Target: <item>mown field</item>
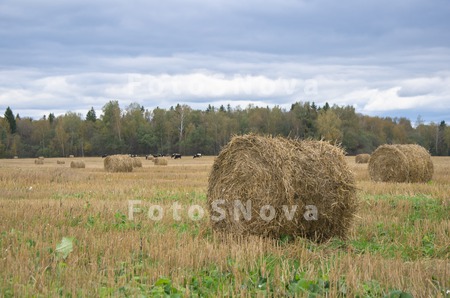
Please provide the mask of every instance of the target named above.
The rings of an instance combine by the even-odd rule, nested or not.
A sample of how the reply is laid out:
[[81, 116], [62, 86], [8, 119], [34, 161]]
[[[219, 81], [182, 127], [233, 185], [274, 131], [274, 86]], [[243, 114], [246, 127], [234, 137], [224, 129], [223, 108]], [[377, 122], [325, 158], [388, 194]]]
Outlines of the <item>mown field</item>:
[[[188, 218], [188, 207], [196, 204], [206, 208], [206, 192], [208, 176], [214, 157], [194, 159], [186, 157], [175, 161], [170, 159], [168, 167], [154, 166], [152, 162], [143, 159], [144, 168], [137, 168], [131, 173], [105, 173], [101, 158], [84, 158], [86, 169], [70, 169], [70, 159], [63, 165], [57, 165], [56, 159], [45, 159], [44, 165], [34, 165], [34, 159], [0, 160], [0, 297], [49, 296], [79, 297], [91, 296], [174, 296], [211, 297], [216, 296], [271, 297], [275, 296], [346, 297], [380, 297], [388, 295], [398, 298], [401, 292], [408, 293], [415, 297], [450, 297], [450, 158], [433, 158], [435, 174], [431, 182], [424, 184], [404, 184], [374, 183], [369, 180], [366, 164], [355, 164], [353, 157], [348, 157], [348, 161], [357, 178], [359, 209], [357, 218], [347, 240], [335, 239], [323, 244], [316, 244], [303, 239], [262, 239], [255, 237], [240, 239], [214, 233], [210, 228], [208, 215], [196, 214], [196, 221]], [[156, 203], [166, 210], [160, 222], [149, 219], [146, 210]], [[134, 220], [128, 220], [128, 200], [141, 200], [141, 213], [134, 213]], [[175, 201], [181, 205], [180, 220], [173, 219], [171, 206]]]

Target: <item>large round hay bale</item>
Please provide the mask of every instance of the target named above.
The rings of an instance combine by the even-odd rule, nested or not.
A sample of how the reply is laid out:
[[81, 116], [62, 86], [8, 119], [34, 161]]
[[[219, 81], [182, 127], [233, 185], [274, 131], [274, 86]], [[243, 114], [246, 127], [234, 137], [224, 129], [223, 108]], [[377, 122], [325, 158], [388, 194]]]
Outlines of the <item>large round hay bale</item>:
[[57, 164], [65, 164], [65, 161], [61, 160], [57, 160]]
[[39, 159], [35, 159], [35, 164], [39, 165], [43, 165], [44, 163], [44, 159], [43, 159], [37, 158]]
[[82, 161], [71, 161], [70, 166], [72, 168], [85, 168], [85, 163]]
[[138, 167], [142, 167], [142, 162], [140, 158], [139, 157], [135, 157], [133, 158], [132, 159], [132, 164], [134, 168]]
[[165, 158], [157, 157], [159, 158], [154, 158], [153, 162], [154, 162], [155, 165], [162, 166], [167, 166], [168, 164], [168, 160]]
[[407, 182], [411, 183], [422, 182], [428, 182], [433, 177], [434, 167], [429, 152], [424, 148], [418, 145], [410, 144], [404, 145], [382, 145], [377, 148], [371, 156], [369, 164], [369, 172], [370, 176], [373, 181], [390, 182]]
[[132, 172], [133, 168], [133, 162], [132, 158], [127, 155], [111, 155], [104, 158], [104, 169], [109, 172]]
[[364, 164], [369, 162], [370, 158], [370, 154], [359, 154], [355, 156], [355, 162], [357, 163]]
[[[250, 234], [277, 238], [283, 236], [301, 236], [317, 241], [324, 241], [332, 237], [345, 237], [352, 222], [357, 205], [354, 175], [350, 170], [345, 160], [343, 150], [324, 141], [301, 141], [251, 135], [233, 137], [216, 158], [210, 174], [207, 196], [213, 229], [243, 235]], [[251, 204], [250, 218], [243, 218], [242, 209], [247, 215]]]

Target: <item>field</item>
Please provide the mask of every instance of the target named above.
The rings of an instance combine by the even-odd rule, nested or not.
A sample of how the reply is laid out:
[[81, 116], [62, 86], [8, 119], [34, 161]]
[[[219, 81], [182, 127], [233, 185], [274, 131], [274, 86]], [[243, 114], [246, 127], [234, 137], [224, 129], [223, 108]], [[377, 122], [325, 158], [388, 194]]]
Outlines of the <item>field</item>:
[[[366, 164], [356, 164], [353, 157], [348, 157], [348, 161], [357, 178], [359, 209], [356, 221], [347, 240], [335, 239], [323, 244], [316, 244], [303, 239], [262, 239], [255, 237], [240, 239], [214, 233], [210, 227], [207, 211], [202, 217], [202, 206], [206, 212], [206, 192], [208, 176], [214, 157], [194, 159], [186, 157], [179, 160], [169, 160], [169, 166], [157, 166], [143, 158], [143, 168], [137, 168], [131, 173], [105, 173], [101, 158], [84, 158], [86, 169], [71, 169], [69, 157], [64, 164], [57, 164], [56, 159], [45, 159], [44, 165], [35, 165], [33, 159], [0, 160], [0, 296], [63, 296], [67, 297], [86, 296], [238, 296], [314, 296], [378, 297], [392, 294], [396, 298], [402, 291], [417, 297], [450, 297], [450, 158], [434, 157], [435, 173], [432, 181], [426, 184], [404, 184], [374, 183], [369, 180]], [[133, 213], [134, 219], [129, 221], [129, 200], [140, 200]], [[153, 220], [149, 218], [148, 210], [160, 205], [165, 214], [152, 213]], [[173, 217], [173, 205], [177, 201], [180, 218]], [[156, 215], [164, 215], [157, 221]]]

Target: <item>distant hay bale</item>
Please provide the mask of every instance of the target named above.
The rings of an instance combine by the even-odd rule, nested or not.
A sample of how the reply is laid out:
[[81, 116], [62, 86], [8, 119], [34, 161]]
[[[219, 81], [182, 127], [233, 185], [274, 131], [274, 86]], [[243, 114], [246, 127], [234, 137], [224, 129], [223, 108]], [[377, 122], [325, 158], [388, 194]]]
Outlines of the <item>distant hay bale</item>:
[[370, 158], [370, 154], [359, 154], [355, 156], [355, 162], [357, 163], [364, 164], [369, 162]]
[[40, 160], [44, 160], [44, 156], [39, 156], [38, 159]]
[[18, 159], [19, 157], [17, 155], [12, 158], [14, 159]]
[[167, 166], [168, 164], [168, 160], [166, 158], [162, 158], [160, 157], [158, 158], [154, 158], [153, 162], [154, 162], [155, 165], [162, 166]]
[[133, 162], [132, 158], [127, 155], [111, 155], [104, 158], [104, 169], [109, 172], [132, 172], [133, 168]]
[[34, 160], [35, 164], [39, 165], [43, 165], [44, 163], [44, 159], [41, 159], [39, 158]]
[[[239, 235], [258, 235], [278, 238], [282, 236], [298, 236], [321, 242], [333, 237], [345, 237], [350, 226], [357, 208], [355, 179], [345, 160], [343, 150], [324, 141], [308, 141], [290, 140], [279, 137], [264, 137], [253, 135], [235, 136], [222, 150], [215, 160], [210, 174], [207, 194], [208, 206], [211, 217], [211, 223], [214, 229]], [[239, 210], [247, 209], [249, 201], [251, 205], [251, 218], [244, 218]], [[225, 218], [220, 218], [221, 213], [215, 207], [221, 207]], [[274, 209], [273, 219], [269, 219]]]
[[153, 161], [154, 159], [155, 158], [151, 155], [149, 155], [145, 158], [148, 160]]
[[429, 152], [424, 148], [418, 145], [410, 144], [405, 145], [380, 145], [371, 156], [369, 164], [369, 172], [370, 176], [373, 181], [407, 183], [426, 182], [430, 181], [432, 179], [434, 168]]
[[69, 155], [69, 158], [74, 158], [74, 155]]
[[132, 164], [134, 168], [138, 167], [142, 167], [142, 162], [140, 158], [139, 157], [135, 157], [133, 158], [132, 159]]
[[65, 164], [65, 161], [59, 160], [57, 160], [57, 164]]
[[82, 161], [71, 161], [70, 166], [72, 168], [85, 168], [85, 163]]

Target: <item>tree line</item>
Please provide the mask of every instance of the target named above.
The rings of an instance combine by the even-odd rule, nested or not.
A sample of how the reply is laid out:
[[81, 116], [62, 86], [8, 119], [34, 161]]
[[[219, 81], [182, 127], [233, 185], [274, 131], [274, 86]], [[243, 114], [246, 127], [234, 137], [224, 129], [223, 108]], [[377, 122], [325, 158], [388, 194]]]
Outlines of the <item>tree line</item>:
[[71, 112], [56, 117], [52, 112], [38, 120], [14, 114], [9, 106], [4, 113], [4, 118], [0, 117], [0, 158], [45, 156], [52, 157], [73, 155], [78, 156], [97, 156], [105, 154], [168, 154], [176, 152], [185, 155], [200, 153], [207, 155], [217, 155], [222, 147], [228, 142], [233, 135], [251, 133], [278, 135], [291, 138], [310, 139], [322, 139], [342, 144], [348, 154], [370, 153], [382, 144], [409, 143], [416, 143], [426, 148], [434, 155], [450, 155], [450, 129], [445, 122], [424, 124], [419, 115], [414, 127], [409, 119], [405, 118], [376, 117], [358, 114], [352, 106], [331, 106], [327, 103], [323, 106], [318, 106], [313, 102], [295, 102], [289, 110], [277, 106], [270, 108], [251, 105], [244, 108], [227, 106], [216, 107], [209, 105], [206, 110], [197, 110], [185, 105], [178, 104], [168, 109], [156, 108], [150, 111], [137, 103], [133, 103], [124, 108], [120, 107], [119, 102], [113, 100], [105, 104], [102, 109], [102, 114], [98, 116], [92, 107], [85, 115]]

